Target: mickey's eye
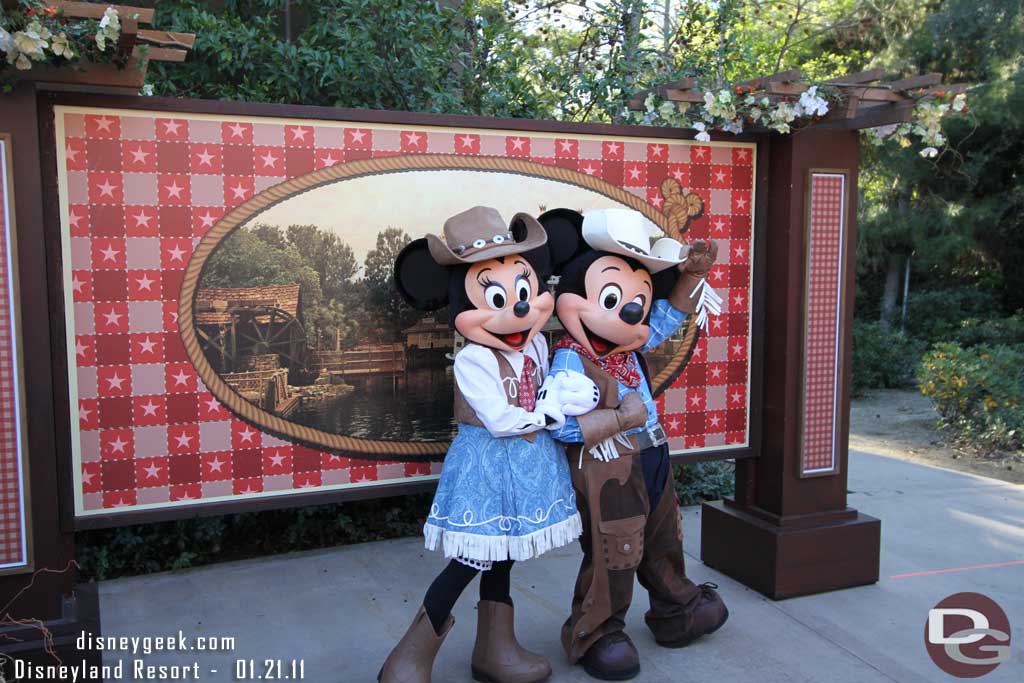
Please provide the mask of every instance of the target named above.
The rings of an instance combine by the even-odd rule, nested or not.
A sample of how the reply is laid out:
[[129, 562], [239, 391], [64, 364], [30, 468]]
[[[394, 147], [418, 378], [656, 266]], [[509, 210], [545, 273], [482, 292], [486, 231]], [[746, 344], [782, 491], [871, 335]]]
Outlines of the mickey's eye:
[[645, 305], [646, 301], [645, 297], [642, 295], [638, 295], [633, 298], [632, 303], [636, 303], [642, 307]]
[[517, 301], [527, 301], [530, 299], [532, 292], [529, 280], [521, 277], [522, 278], [518, 278], [515, 286]]
[[500, 310], [504, 308], [506, 304], [506, 294], [505, 290], [501, 285], [495, 284], [491, 284], [485, 288], [484, 295], [487, 303], [493, 310]]
[[612, 310], [616, 308], [620, 302], [622, 297], [622, 291], [616, 284], [608, 284], [600, 291], [599, 302], [602, 307], [607, 310]]

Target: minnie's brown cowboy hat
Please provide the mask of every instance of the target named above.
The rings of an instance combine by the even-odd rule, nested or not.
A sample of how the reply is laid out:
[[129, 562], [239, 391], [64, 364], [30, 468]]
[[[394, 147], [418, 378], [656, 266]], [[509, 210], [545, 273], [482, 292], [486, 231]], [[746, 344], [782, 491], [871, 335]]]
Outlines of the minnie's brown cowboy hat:
[[444, 266], [473, 263], [508, 255], [522, 253], [544, 245], [547, 241], [547, 236], [541, 224], [533, 217], [526, 213], [516, 213], [507, 225], [495, 208], [477, 206], [449, 218], [443, 225], [443, 238], [432, 234], [426, 236], [430, 254], [437, 263]]

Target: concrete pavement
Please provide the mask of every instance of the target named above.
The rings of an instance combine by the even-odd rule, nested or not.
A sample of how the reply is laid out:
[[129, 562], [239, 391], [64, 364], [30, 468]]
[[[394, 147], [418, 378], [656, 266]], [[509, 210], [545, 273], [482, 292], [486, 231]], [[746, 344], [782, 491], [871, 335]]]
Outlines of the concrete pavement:
[[[964, 591], [982, 592], [1000, 604], [1015, 627], [1011, 658], [982, 681], [1024, 681], [1024, 487], [862, 452], [850, 452], [849, 505], [882, 519], [881, 581], [875, 585], [775, 603], [699, 563], [700, 508], [683, 509], [688, 570], [694, 582], [715, 581], [731, 610], [731, 619], [720, 632], [681, 651], [658, 648], [642, 621], [647, 602], [640, 586], [627, 626], [644, 659], [640, 682], [726, 681], [953, 681], [926, 656], [923, 633], [928, 610], [947, 595]], [[181, 631], [187, 636], [234, 636], [236, 646], [232, 652], [157, 652], [140, 656], [151, 665], [198, 663], [202, 681], [231, 681], [237, 659], [254, 659], [258, 673], [265, 659], [304, 660], [305, 680], [326, 683], [373, 680], [389, 649], [405, 630], [443, 559], [423, 550], [421, 539], [413, 538], [278, 556], [102, 582], [100, 592], [104, 635], [153, 636]], [[516, 566], [512, 576], [520, 641], [552, 660], [555, 681], [590, 681], [581, 668], [570, 668], [558, 643], [559, 628], [565, 617], [579, 558], [577, 545]], [[475, 589], [472, 585], [455, 610], [456, 623], [437, 660], [434, 682], [470, 682], [468, 662], [475, 633]], [[106, 652], [104, 663], [115, 664], [119, 655]], [[982, 565], [998, 566], [938, 572]]]

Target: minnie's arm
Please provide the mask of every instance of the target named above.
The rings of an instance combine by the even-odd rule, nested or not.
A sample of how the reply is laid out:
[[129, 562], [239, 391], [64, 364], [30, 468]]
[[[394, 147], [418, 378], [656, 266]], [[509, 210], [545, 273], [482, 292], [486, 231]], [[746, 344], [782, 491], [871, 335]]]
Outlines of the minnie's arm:
[[540, 412], [530, 412], [508, 403], [500, 375], [500, 370], [494, 354], [485, 347], [473, 344], [467, 346], [455, 356], [454, 370], [459, 389], [486, 429], [495, 437], [517, 436], [538, 431], [546, 426], [546, 416]]

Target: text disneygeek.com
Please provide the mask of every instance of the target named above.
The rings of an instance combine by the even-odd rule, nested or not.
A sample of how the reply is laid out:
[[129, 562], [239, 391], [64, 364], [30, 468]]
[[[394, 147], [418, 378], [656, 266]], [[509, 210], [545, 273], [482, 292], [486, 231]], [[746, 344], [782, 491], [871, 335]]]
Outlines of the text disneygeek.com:
[[[31, 662], [15, 658], [0, 657], [0, 683], [11, 681], [69, 682], [74, 683], [97, 681], [166, 681], [217, 680], [247, 681], [252, 680], [303, 680], [305, 676], [304, 660], [298, 659], [248, 659], [222, 660], [213, 666], [189, 658], [188, 652], [226, 653], [235, 650], [235, 638], [228, 636], [188, 636], [179, 630], [176, 634], [151, 636], [98, 636], [83, 632], [76, 638], [75, 645], [80, 652], [93, 651], [108, 653], [102, 658], [111, 663], [95, 664], [84, 657], [80, 660], [49, 663]], [[147, 662], [146, 655], [179, 651], [183, 656], [174, 664]]]

